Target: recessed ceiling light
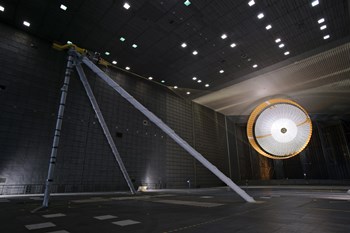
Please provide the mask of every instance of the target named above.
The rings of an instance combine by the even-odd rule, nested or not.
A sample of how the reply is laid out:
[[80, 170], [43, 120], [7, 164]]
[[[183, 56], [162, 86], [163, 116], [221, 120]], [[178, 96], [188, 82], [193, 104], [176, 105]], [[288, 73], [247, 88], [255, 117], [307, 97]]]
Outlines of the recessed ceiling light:
[[253, 0], [249, 1], [248, 4], [249, 6], [253, 6], [255, 3], [255, 1]]
[[66, 6], [62, 4], [60, 5], [60, 9], [61, 9], [65, 11], [67, 10], [67, 6]]
[[189, 0], [185, 0], [187, 1], [184, 1], [184, 5], [187, 6], [191, 5], [191, 2]]
[[227, 37], [227, 35], [226, 34], [222, 34], [221, 37], [222, 39], [226, 39]]
[[153, 77], [149, 76], [151, 77], [148, 77], [149, 80], [153, 80]]
[[274, 41], [277, 43], [281, 42], [281, 40], [282, 39], [278, 38]]
[[319, 4], [319, 1], [317, 0], [315, 0], [311, 3], [312, 7], [313, 7]]
[[124, 42], [126, 39], [124, 37], [120, 37], [120, 41]]
[[262, 19], [264, 16], [264, 14], [263, 13], [259, 13], [257, 16], [258, 19]]
[[323, 23], [324, 21], [325, 23], [325, 19], [324, 18], [320, 18], [318, 21], [319, 24]]
[[112, 64], [115, 64], [113, 65], [117, 64], [117, 61], [113, 60], [115, 61], [112, 61]]
[[329, 36], [331, 35], [326, 35], [322, 38], [325, 40], [331, 37]]
[[74, 43], [68, 40], [66, 43], [68, 44], [72, 44]]
[[4, 12], [5, 8], [2, 6], [0, 6], [0, 11]]
[[327, 25], [322, 25], [320, 28], [320, 30], [323, 30], [327, 28]]
[[179, 87], [175, 86], [174, 85], [174, 89], [177, 89]]
[[237, 44], [233, 43], [229, 46], [233, 48], [237, 46], [235, 45]]
[[181, 46], [182, 47], [184, 48], [188, 46], [187, 45], [186, 43], [182, 43]]
[[195, 49], [192, 53], [193, 55], [197, 55], [198, 53]]
[[107, 51], [106, 50], [105, 55], [109, 56], [107, 55], [109, 55], [111, 54]]
[[218, 71], [222, 74], [223, 72], [224, 74], [224, 70], [223, 70]]
[[128, 10], [130, 7], [130, 6], [127, 2], [125, 3], [124, 3], [123, 7]]
[[283, 54], [285, 55], [289, 55], [290, 53], [291, 52], [287, 51]]
[[192, 94], [190, 92], [186, 92], [187, 96], [188, 95]]
[[197, 80], [197, 77], [193, 77], [192, 80]]
[[205, 84], [205, 87], [209, 87], [210, 85], [209, 84]]
[[126, 70], [130, 70], [130, 67], [126, 66], [128, 67], [125, 67]]
[[133, 48], [137, 48], [138, 46], [135, 44], [132, 45]]
[[265, 27], [267, 29], [265, 30], [270, 30], [272, 27], [272, 25], [270, 24]]
[[30, 23], [26, 21], [23, 21], [23, 25], [26, 25], [24, 26], [30, 27]]
[[199, 83], [203, 82], [201, 80], [197, 80], [198, 84]]
[[279, 48], [283, 48], [285, 45], [283, 43], [279, 45]]
[[165, 80], [161, 80], [161, 83], [165, 83]]
[[255, 64], [251, 67], [256, 68], [259, 66], [256, 64]]

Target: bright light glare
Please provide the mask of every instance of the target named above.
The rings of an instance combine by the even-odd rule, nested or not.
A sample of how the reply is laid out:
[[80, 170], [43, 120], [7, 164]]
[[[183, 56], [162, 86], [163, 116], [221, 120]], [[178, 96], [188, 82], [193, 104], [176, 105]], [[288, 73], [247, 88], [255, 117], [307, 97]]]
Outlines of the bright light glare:
[[130, 7], [131, 6], [127, 3], [124, 3], [123, 7], [128, 10]]
[[326, 19], [322, 18], [318, 20], [319, 25], [320, 24], [326, 21], [324, 20]]
[[265, 16], [263, 15], [265, 14], [261, 13], [257, 15], [258, 19], [261, 19]]
[[319, 4], [319, 2], [320, 1], [316, 0], [311, 3], [312, 7], [313, 7]]
[[23, 25], [26, 25], [24, 26], [30, 27], [30, 23], [26, 21], [23, 21]]
[[62, 4], [60, 5], [60, 9], [61, 9], [65, 11], [67, 10], [67, 6], [66, 6]]
[[253, 6], [255, 3], [255, 1], [253, 0], [249, 1], [248, 4], [249, 6]]

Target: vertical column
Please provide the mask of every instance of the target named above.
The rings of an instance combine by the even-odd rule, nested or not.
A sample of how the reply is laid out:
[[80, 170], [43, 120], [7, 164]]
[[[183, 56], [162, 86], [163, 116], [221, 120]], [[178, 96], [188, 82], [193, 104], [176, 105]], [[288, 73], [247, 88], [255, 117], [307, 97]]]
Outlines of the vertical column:
[[64, 114], [66, 99], [68, 91], [69, 83], [73, 65], [73, 58], [69, 51], [69, 55], [65, 73], [65, 77], [63, 85], [61, 89], [61, 95], [59, 107], [54, 135], [54, 137], [51, 152], [49, 165], [48, 174], [45, 186], [44, 199], [42, 205], [44, 207], [48, 207], [49, 200], [50, 196], [50, 186], [53, 181], [53, 178], [56, 161], [57, 151], [59, 144], [62, 122]]

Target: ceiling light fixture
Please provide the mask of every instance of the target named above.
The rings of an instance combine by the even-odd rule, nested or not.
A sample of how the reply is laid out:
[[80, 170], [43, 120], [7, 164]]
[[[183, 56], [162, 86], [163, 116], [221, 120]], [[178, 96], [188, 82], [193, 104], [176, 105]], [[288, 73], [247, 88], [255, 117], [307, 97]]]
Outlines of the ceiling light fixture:
[[197, 77], [193, 77], [192, 80], [197, 80]]
[[325, 40], [331, 37], [329, 36], [331, 35], [326, 35], [322, 38]]
[[222, 74], [223, 72], [224, 74], [224, 70], [223, 70], [218, 71]]
[[181, 46], [183, 48], [187, 47], [187, 44], [186, 43], [182, 43]]
[[175, 86], [174, 85], [174, 89], [177, 89], [179, 87]]
[[233, 48], [237, 46], [235, 45], [237, 44], [233, 43], [229, 46]]
[[120, 41], [123, 42], [126, 40], [124, 37], [120, 37]]
[[259, 13], [257, 16], [258, 19], [260, 19], [264, 18], [264, 14], [263, 13]]
[[319, 25], [320, 24], [326, 21], [324, 20], [326, 19], [322, 18], [318, 20]]
[[281, 42], [281, 40], [282, 39], [278, 38], [274, 41], [277, 43]]
[[0, 6], [0, 11], [4, 12], [5, 8], [2, 6]]
[[199, 80], [196, 82], [200, 83], [203, 81]]
[[222, 34], [221, 37], [222, 39], [226, 39], [227, 37], [227, 35], [226, 34]]
[[205, 84], [205, 87], [209, 87], [210, 85], [209, 84]]
[[248, 2], [248, 4], [251, 8], [251, 6], [255, 5], [255, 1], [253, 0], [252, 0]]
[[195, 49], [192, 53], [193, 55], [197, 55], [198, 53]]
[[62, 4], [60, 5], [60, 9], [61, 9], [65, 11], [67, 10], [67, 6], [66, 6]]
[[184, 5], [187, 6], [191, 5], [191, 2], [189, 0], [185, 0], [187, 1], [184, 1]]
[[148, 77], [149, 80], [153, 80], [153, 77], [149, 76], [151, 77]]
[[188, 95], [192, 94], [190, 92], [186, 92], [187, 96]]
[[135, 44], [132, 45], [133, 48], [137, 48], [138, 46]]
[[319, 1], [317, 0], [315, 0], [311, 3], [312, 7], [313, 7], [318, 5], [319, 3]]
[[109, 56], [111, 54], [107, 51], [106, 50], [105, 55]]
[[286, 56], [290, 54], [290, 53], [291, 52], [288, 51], [284, 52], [284, 56], [285, 54]]
[[127, 3], [124, 3], [123, 7], [127, 10], [131, 7], [129, 3], [125, 2]]
[[279, 45], [279, 48], [283, 48], [285, 45], [283, 43]]
[[115, 61], [112, 61], [112, 64], [115, 64], [113, 65], [117, 64], [117, 61], [113, 60]]
[[327, 28], [327, 25], [322, 25], [320, 28], [320, 30], [323, 30]]
[[130, 67], [126, 66], [128, 67], [125, 67], [126, 70], [130, 70]]
[[30, 27], [30, 23], [26, 21], [23, 21], [23, 25], [27, 26], [25, 27]]
[[270, 24], [265, 27], [267, 29], [265, 30], [270, 30], [272, 27], [272, 25]]
[[251, 67], [256, 68], [259, 66], [256, 64], [255, 64]]

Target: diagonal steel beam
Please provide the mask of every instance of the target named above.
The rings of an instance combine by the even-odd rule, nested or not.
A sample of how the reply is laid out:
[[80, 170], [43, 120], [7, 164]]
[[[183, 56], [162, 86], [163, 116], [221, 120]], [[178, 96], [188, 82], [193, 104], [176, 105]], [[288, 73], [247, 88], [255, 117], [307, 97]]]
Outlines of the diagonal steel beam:
[[198, 152], [179, 136], [168, 126], [159, 118], [147, 109], [139, 102], [107, 75], [85, 56], [83, 56], [76, 52], [77, 56], [80, 57], [81, 61], [117, 92], [137, 109], [143, 113], [147, 118], [155, 124], [184, 149], [200, 162], [214, 174], [222, 181], [226, 184], [244, 199], [248, 202], [253, 203], [256, 201], [250, 196], [217, 168], [206, 159]]
[[76, 67], [76, 69], [79, 75], [81, 81], [83, 85], [91, 103], [97, 117], [102, 128], [106, 138], [110, 146], [114, 156], [125, 179], [127, 183], [132, 194], [135, 194], [136, 192], [134, 187], [129, 176], [122, 160], [114, 142], [111, 135], [103, 116], [95, 97], [86, 77], [86, 76], [81, 66], [82, 65], [77, 62]]

